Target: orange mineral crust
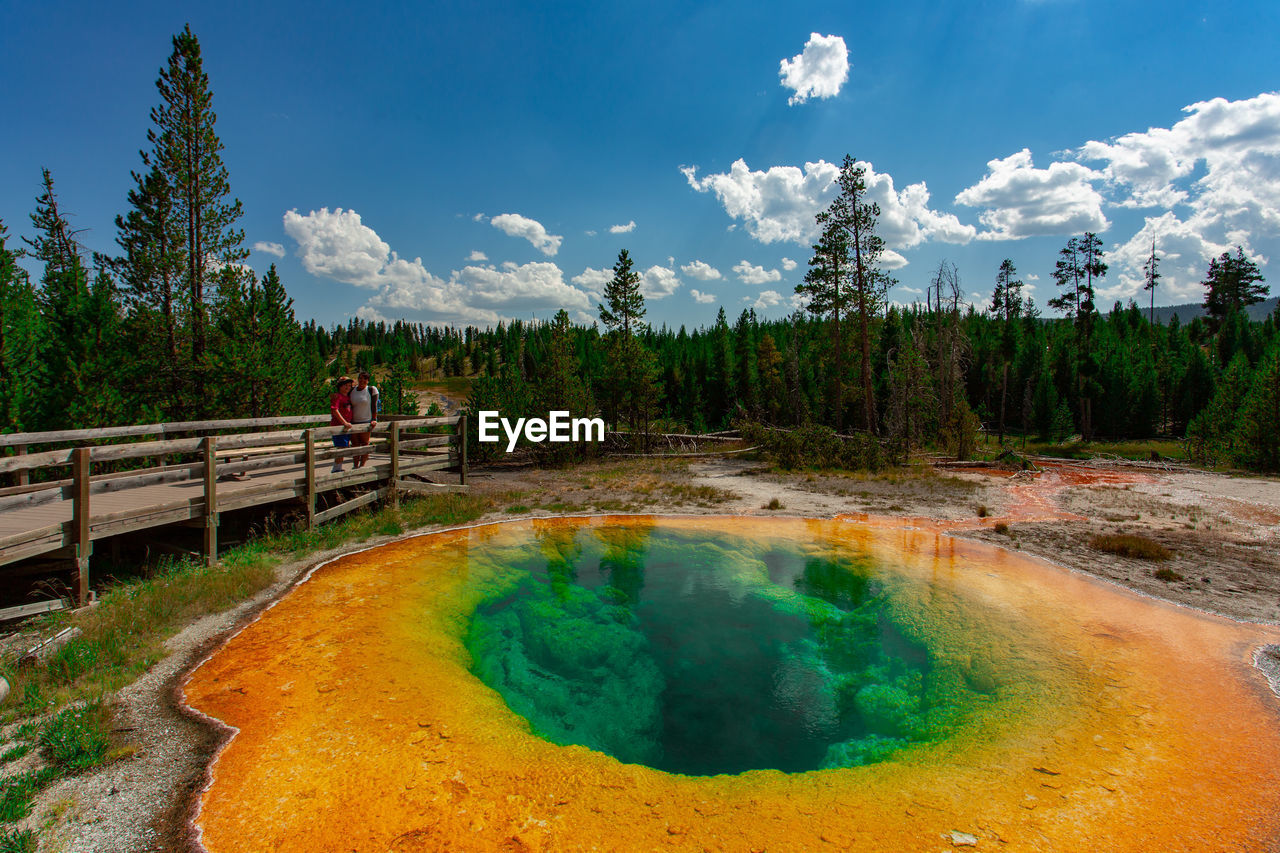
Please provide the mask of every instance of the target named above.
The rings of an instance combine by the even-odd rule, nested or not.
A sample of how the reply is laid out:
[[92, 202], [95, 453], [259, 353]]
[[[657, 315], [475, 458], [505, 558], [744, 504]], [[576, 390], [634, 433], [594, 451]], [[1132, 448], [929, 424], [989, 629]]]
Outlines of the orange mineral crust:
[[[1153, 600], [995, 548], [932, 532], [886, 529], [837, 520], [617, 517], [508, 523], [424, 536], [348, 556], [323, 566], [199, 667], [184, 686], [188, 705], [236, 730], [214, 763], [195, 824], [208, 851], [650, 850], [887, 851], [981, 850], [1252, 851], [1280, 849], [1280, 703], [1251, 659], [1259, 645], [1280, 642], [1280, 629], [1215, 618]], [[492, 556], [515, 544], [655, 528], [788, 542], [797, 548], [845, 547], [872, 554], [893, 579], [895, 617], [930, 636], [931, 655], [957, 664], [979, 698], [952, 736], [906, 748], [875, 765], [789, 774], [764, 769], [733, 776], [682, 776], [624, 763], [580, 746], [557, 746], [532, 734], [528, 723], [472, 674], [464, 639], [474, 608], [503, 576]]]

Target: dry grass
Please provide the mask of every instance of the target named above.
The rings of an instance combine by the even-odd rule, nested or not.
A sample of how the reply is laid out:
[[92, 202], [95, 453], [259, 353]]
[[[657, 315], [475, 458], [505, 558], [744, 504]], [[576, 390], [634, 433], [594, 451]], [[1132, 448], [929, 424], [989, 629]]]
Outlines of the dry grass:
[[1136, 534], [1104, 534], [1091, 537], [1090, 548], [1130, 558], [1157, 561], [1165, 561], [1172, 557], [1173, 553], [1163, 545], [1147, 537]]

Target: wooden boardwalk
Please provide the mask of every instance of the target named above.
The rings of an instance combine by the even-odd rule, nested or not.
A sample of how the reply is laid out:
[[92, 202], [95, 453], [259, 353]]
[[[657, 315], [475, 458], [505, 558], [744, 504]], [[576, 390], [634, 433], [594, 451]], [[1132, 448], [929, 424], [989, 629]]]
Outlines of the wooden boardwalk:
[[[277, 428], [327, 420], [327, 416], [156, 425], [58, 433], [27, 433], [0, 436], [0, 448], [13, 448], [16, 455], [0, 458], [0, 472], [17, 477], [18, 485], [0, 489], [0, 567], [34, 557], [64, 557], [75, 560], [80, 569], [80, 599], [88, 596], [88, 559], [95, 541], [127, 533], [177, 524], [203, 527], [206, 560], [216, 562], [218, 513], [290, 500], [301, 500], [310, 527], [381, 499], [397, 500], [401, 491], [439, 492], [447, 488], [415, 479], [416, 475], [449, 469], [458, 472], [460, 486], [466, 479], [465, 418], [398, 418], [372, 431], [369, 447], [341, 450], [330, 446], [330, 437], [349, 430], [325, 426], [296, 430]], [[328, 509], [317, 512], [317, 495], [358, 486], [369, 491]], [[116, 467], [122, 459], [156, 460], [160, 463], [132, 470], [93, 474], [93, 468]], [[110, 444], [88, 443], [177, 433], [188, 437]], [[369, 462], [360, 469], [352, 468], [352, 452], [368, 454]], [[348, 457], [341, 473], [332, 472], [333, 458], [340, 454]], [[413, 431], [449, 427], [447, 435]], [[55, 448], [27, 454], [29, 446]], [[45, 482], [28, 482], [37, 471]], [[56, 478], [69, 467], [70, 479]], [[367, 426], [356, 426], [354, 432], [369, 431]]]

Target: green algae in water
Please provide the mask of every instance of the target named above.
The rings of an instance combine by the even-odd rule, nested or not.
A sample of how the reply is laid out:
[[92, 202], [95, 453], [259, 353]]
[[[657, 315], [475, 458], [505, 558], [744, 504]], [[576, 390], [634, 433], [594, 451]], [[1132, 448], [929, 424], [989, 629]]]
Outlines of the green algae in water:
[[504, 579], [474, 613], [465, 641], [477, 676], [529, 722], [536, 733], [554, 743], [584, 745], [627, 762], [694, 776], [770, 768], [788, 772], [862, 765], [884, 760], [910, 745], [943, 738], [994, 685], [983, 682], [983, 667], [932, 651], [907, 596], [896, 599], [893, 575], [878, 571], [867, 556], [841, 547], [803, 548], [787, 540], [743, 540], [730, 535], [634, 526], [542, 531], [527, 547], [500, 549], [493, 557]]

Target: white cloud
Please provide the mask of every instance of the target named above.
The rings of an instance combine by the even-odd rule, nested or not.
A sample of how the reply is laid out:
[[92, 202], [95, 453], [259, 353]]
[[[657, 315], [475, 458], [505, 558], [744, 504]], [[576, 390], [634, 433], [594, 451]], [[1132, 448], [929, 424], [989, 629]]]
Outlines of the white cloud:
[[797, 265], [796, 261], [786, 257], [781, 258], [781, 265], [784, 270], [789, 271], [796, 269]]
[[612, 234], [620, 234], [629, 233], [635, 230], [636, 224], [634, 220], [625, 225], [614, 225], [609, 228], [609, 232]]
[[714, 302], [716, 298], [714, 294], [701, 292], [696, 289], [691, 289], [690, 294], [698, 304], [709, 304]]
[[700, 260], [694, 260], [693, 262], [681, 266], [680, 269], [686, 276], [703, 281], [720, 280], [722, 276], [719, 270]]
[[483, 222], [487, 218], [486, 214], [482, 213], [477, 213], [472, 216], [473, 221], [478, 222]]
[[255, 252], [259, 252], [281, 258], [285, 256], [285, 248], [281, 243], [260, 241], [254, 243], [252, 249]]
[[916, 296], [923, 295], [923, 290], [919, 288], [901, 285], [897, 288], [902, 291]]
[[524, 238], [547, 256], [556, 256], [564, 237], [549, 234], [543, 225], [537, 221], [518, 214], [505, 213], [494, 217], [490, 221], [491, 225], [503, 231], [510, 236]]
[[783, 303], [782, 296], [777, 291], [771, 290], [764, 290], [758, 297], [753, 306], [755, 310], [760, 311], [775, 307]]
[[359, 214], [351, 210], [321, 208], [304, 216], [292, 209], [283, 216], [284, 232], [297, 242], [299, 256], [307, 273], [366, 288], [380, 287], [378, 275], [387, 266], [391, 249], [373, 230], [362, 224]]
[[614, 274], [612, 269], [601, 269], [585, 268], [583, 272], [571, 279], [573, 283], [587, 292], [597, 301], [601, 300], [601, 292], [606, 284], [612, 281]]
[[489, 266], [468, 266], [454, 274], [455, 279], [468, 287], [473, 301], [481, 305], [520, 310], [533, 310], [547, 308], [586, 309], [591, 306], [587, 294], [564, 283], [562, 271], [553, 262], [533, 262], [521, 265], [506, 261], [499, 267]]
[[810, 98], [828, 98], [837, 95], [848, 78], [849, 66], [847, 47], [842, 37], [830, 35], [824, 36], [817, 33], [812, 33], [801, 54], [781, 61], [779, 72], [782, 86], [794, 91], [787, 102], [792, 105], [803, 103]]
[[676, 275], [673, 269], [655, 265], [642, 273], [640, 282], [641, 292], [646, 298], [655, 300], [664, 298], [674, 293], [682, 284]]
[[308, 273], [375, 291], [365, 306], [357, 311], [357, 316], [385, 318], [389, 316], [424, 315], [427, 322], [438, 323], [493, 325], [518, 313], [561, 308], [584, 309], [590, 307], [589, 294], [564, 282], [562, 273], [554, 263], [540, 262], [518, 265], [508, 262], [499, 267], [470, 265], [444, 279], [427, 270], [419, 257], [411, 261], [398, 256], [354, 211], [323, 209], [302, 215], [293, 209], [284, 215], [285, 232], [298, 243], [298, 254]]
[[467, 259], [470, 262], [483, 262], [488, 260], [487, 256], [484, 252], [477, 250], [473, 250], [470, 254]]
[[[775, 166], [763, 171], [753, 171], [740, 158], [732, 164], [728, 173], [711, 174], [698, 179], [696, 167], [681, 167], [690, 186], [698, 192], [714, 192], [731, 218], [743, 220], [749, 234], [761, 243], [788, 241], [807, 247], [817, 240], [816, 214], [828, 207], [838, 191], [839, 166], [823, 161], [805, 164], [803, 169], [792, 166]], [[891, 175], [876, 172], [870, 163], [861, 163], [865, 171], [866, 199], [879, 205], [881, 214], [876, 231], [891, 249], [908, 249], [934, 238], [947, 242], [966, 243], [974, 237], [976, 228], [963, 224], [952, 214], [939, 213], [929, 207], [929, 191], [923, 182], [909, 185], [898, 192]]]
[[732, 268], [742, 282], [749, 285], [757, 285], [781, 280], [781, 274], [777, 269], [766, 270], [761, 266], [755, 266], [743, 259]]
[[1008, 157], [987, 162], [988, 172], [980, 182], [957, 193], [956, 202], [968, 206], [986, 208], [979, 218], [988, 230], [977, 235], [979, 239], [1010, 240], [1033, 236], [1075, 234], [1087, 231], [1104, 232], [1110, 225], [1102, 210], [1103, 198], [1092, 184], [1103, 175], [1078, 163], [1054, 162], [1046, 169], [1035, 169], [1030, 151], [1026, 148]]

